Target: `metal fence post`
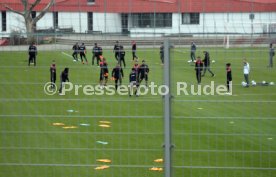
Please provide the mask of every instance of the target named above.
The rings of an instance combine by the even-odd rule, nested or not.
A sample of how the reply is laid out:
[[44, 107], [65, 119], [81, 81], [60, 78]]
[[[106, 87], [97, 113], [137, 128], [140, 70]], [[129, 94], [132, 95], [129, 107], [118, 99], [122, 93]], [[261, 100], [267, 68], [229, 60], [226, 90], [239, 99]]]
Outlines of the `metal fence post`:
[[170, 40], [166, 39], [164, 41], [164, 83], [169, 89], [169, 90], [168, 94], [164, 96], [164, 140], [165, 144], [164, 149], [165, 156], [164, 157], [164, 161], [165, 177], [171, 177], [171, 100], [170, 81], [170, 46], [169, 41]]

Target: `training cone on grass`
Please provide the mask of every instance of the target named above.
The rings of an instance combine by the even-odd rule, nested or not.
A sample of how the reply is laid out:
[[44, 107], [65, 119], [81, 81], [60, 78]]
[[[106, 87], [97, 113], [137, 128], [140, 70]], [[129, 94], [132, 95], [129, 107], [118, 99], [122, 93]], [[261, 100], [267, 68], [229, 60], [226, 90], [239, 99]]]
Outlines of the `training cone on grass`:
[[97, 159], [97, 163], [98, 162], [110, 163], [113, 162], [109, 159]]
[[109, 168], [109, 166], [105, 165], [101, 165], [103, 166], [99, 166], [94, 169], [96, 170], [103, 170]]
[[163, 163], [163, 159], [155, 159], [154, 162], [161, 163]]
[[161, 171], [159, 172], [163, 171], [163, 168], [153, 167], [148, 170], [155, 171]]
[[64, 126], [66, 124], [62, 123], [52, 123], [53, 126]]
[[100, 124], [111, 124], [111, 122], [109, 121], [99, 121]]
[[98, 126], [105, 128], [110, 128], [112, 126], [105, 124], [101, 124]]
[[66, 126], [61, 128], [65, 129], [75, 129], [79, 127], [76, 126]]

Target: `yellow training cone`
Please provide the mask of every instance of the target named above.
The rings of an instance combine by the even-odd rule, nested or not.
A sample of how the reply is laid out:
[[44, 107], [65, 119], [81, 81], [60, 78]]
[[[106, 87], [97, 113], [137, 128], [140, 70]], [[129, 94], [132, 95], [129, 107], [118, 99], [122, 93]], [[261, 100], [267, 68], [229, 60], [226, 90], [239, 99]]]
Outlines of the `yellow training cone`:
[[102, 124], [98, 125], [101, 127], [108, 128], [110, 127], [110, 125]]
[[154, 160], [154, 162], [161, 163], [163, 162], [163, 159], [158, 159]]
[[111, 160], [107, 159], [97, 159], [98, 162], [111, 163]]
[[109, 166], [103, 165], [101, 166], [99, 166], [94, 169], [96, 170], [103, 170], [109, 168]]
[[153, 167], [148, 170], [155, 171], [163, 171], [163, 168]]
[[52, 123], [53, 126], [64, 126], [66, 124], [62, 123]]
[[65, 129], [74, 129], [79, 127], [76, 126], [66, 126], [61, 128]]
[[111, 122], [109, 121], [99, 121], [99, 123], [106, 124], [111, 124]]

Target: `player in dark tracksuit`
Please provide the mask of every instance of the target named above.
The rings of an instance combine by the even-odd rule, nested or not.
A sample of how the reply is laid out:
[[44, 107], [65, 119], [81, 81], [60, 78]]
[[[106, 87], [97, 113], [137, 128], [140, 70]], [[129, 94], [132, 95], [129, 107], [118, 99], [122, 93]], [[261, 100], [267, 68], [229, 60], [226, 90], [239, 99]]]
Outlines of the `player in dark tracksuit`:
[[102, 56], [102, 48], [101, 47], [96, 44], [98, 43], [95, 43], [92, 51], [93, 54], [92, 59], [92, 65], [94, 65], [94, 60], [96, 57], [97, 63], [98, 67], [99, 65], [99, 63], [101, 59], [100, 58], [101, 54]]
[[102, 86], [106, 86], [106, 84], [108, 80], [108, 71], [109, 73], [108, 69], [108, 65], [105, 58], [104, 57], [100, 63], [100, 85]]
[[197, 59], [195, 63], [195, 66], [196, 76], [198, 84], [202, 83], [201, 82], [201, 73], [203, 68], [203, 64], [200, 57], [197, 57]]
[[56, 76], [56, 67], [55, 62], [54, 60], [50, 67], [50, 78], [51, 84], [52, 82], [51, 88], [55, 88]]
[[160, 47], [160, 59], [162, 63], [163, 65], [164, 63], [164, 48], [163, 43]]
[[195, 60], [196, 46], [194, 42], [192, 42], [191, 45], [191, 56], [190, 54], [191, 58], [191, 62], [194, 62]]
[[[136, 62], [135, 60], [135, 63], [132, 68], [133, 71], [133, 68], [135, 72], [137, 77], [137, 81], [139, 81], [138, 75], [139, 73], [139, 67], [140, 67], [137, 60]], [[137, 85], [139, 85], [139, 82], [137, 82]]]
[[73, 44], [72, 51], [73, 49], [73, 54], [72, 55], [75, 61], [78, 61], [78, 58], [79, 46], [77, 42], [74, 46]]
[[[129, 76], [129, 81], [130, 83], [129, 88], [130, 86], [129, 90], [130, 88], [129, 92], [129, 96], [132, 96], [134, 92], [136, 96], [138, 96], [137, 94], [138, 84], [137, 77], [138, 79], [137, 72], [136, 73], [135, 68], [132, 68], [132, 70]], [[134, 87], [136, 87], [135, 93], [134, 91]]]
[[62, 92], [62, 88], [64, 87], [64, 83], [68, 81], [69, 83], [69, 76], [68, 78], [69, 74], [69, 68], [65, 68], [62, 72], [60, 76], [61, 83], [59, 91], [60, 95]]
[[86, 56], [86, 48], [83, 42], [79, 47], [80, 59], [81, 57], [82, 64], [84, 64], [83, 57], [85, 60], [87, 65], [88, 63]]
[[226, 69], [227, 83], [227, 89], [228, 93], [231, 92], [230, 88], [232, 84], [232, 75], [231, 64], [229, 63], [226, 64]]
[[136, 55], [137, 45], [136, 47], [136, 42], [134, 41], [132, 41], [132, 54], [133, 60], [138, 58]]
[[37, 46], [36, 48], [35, 43], [32, 43], [29, 47], [28, 51], [29, 55], [29, 59], [28, 64], [29, 67], [31, 62], [35, 64], [33, 65], [36, 66], [36, 62], [37, 50]]
[[118, 86], [118, 82], [119, 80], [119, 85], [123, 84], [122, 83], [122, 79], [124, 76], [123, 70], [119, 64], [117, 64], [115, 68], [113, 68], [112, 72], [112, 76], [115, 82], [115, 89], [117, 90]]
[[119, 54], [120, 46], [118, 41], [117, 40], [114, 46], [113, 51], [115, 54], [115, 58], [118, 62], [119, 58]]
[[125, 52], [123, 46], [122, 45], [118, 48], [120, 48], [119, 51], [119, 57], [118, 55], [119, 61], [117, 62], [121, 65], [119, 66], [122, 66], [122, 61], [124, 65], [124, 69], [126, 67], [125, 60]]
[[145, 79], [146, 87], [148, 84], [148, 78], [149, 68], [147, 64], [146, 65], [145, 60], [143, 60], [141, 65], [139, 67], [139, 71], [138, 76], [139, 80], [139, 84], [141, 84], [142, 80]]
[[204, 65], [204, 68], [202, 78], [205, 74], [207, 69], [212, 75], [213, 78], [215, 75], [210, 69], [210, 57], [209, 52], [205, 51], [203, 52], [205, 56], [204, 57], [203, 61]]
[[269, 63], [268, 68], [273, 68], [273, 58], [275, 54], [275, 49], [274, 51], [273, 45], [274, 44], [270, 43], [269, 52]]

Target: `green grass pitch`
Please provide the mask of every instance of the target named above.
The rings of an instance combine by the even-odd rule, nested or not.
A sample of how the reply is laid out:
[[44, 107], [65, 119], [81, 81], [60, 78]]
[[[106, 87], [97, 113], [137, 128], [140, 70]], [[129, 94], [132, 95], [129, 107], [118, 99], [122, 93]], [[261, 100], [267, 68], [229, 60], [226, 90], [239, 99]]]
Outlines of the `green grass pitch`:
[[[27, 65], [27, 52], [1, 52], [0, 81], [0, 150], [0, 177], [159, 177], [164, 176], [164, 172], [150, 171], [151, 167], [163, 167], [162, 163], [153, 162], [156, 159], [163, 158], [164, 154], [162, 146], [164, 141], [163, 122], [163, 103], [162, 96], [146, 95], [138, 97], [121, 96], [117, 94], [112, 96], [106, 95], [99, 96], [93, 95], [86, 96], [80, 90], [78, 96], [71, 92], [63, 96], [57, 94], [50, 96], [45, 94], [43, 88], [45, 83], [49, 81], [49, 67], [54, 58], [57, 65], [57, 85], [60, 85], [59, 74], [66, 67], [70, 68], [69, 75], [70, 81], [75, 84], [86, 84], [97, 85], [99, 77], [99, 68], [91, 65], [91, 51], [87, 55], [90, 65], [83, 65], [79, 62], [72, 62], [71, 51], [41, 51], [38, 45], [37, 67]], [[210, 66], [216, 76], [212, 78], [208, 73], [202, 79], [202, 86], [214, 81], [216, 85], [225, 84], [226, 80], [225, 63], [232, 62], [233, 84], [233, 95], [196, 96], [192, 95], [176, 95], [176, 82], [185, 82], [196, 85], [196, 81], [194, 67], [189, 65], [189, 48], [174, 48], [171, 53], [172, 116], [171, 120], [172, 132], [172, 173], [174, 177], [274, 177], [276, 168], [276, 86], [260, 86], [245, 88], [240, 85], [243, 80], [242, 65], [242, 59], [246, 57], [251, 67], [250, 80], [276, 82], [276, 69], [267, 69], [268, 57], [268, 48], [201, 48], [197, 51], [197, 55], [203, 56], [202, 50], [208, 50], [212, 60], [217, 61]], [[149, 81], [161, 85], [163, 81], [163, 67], [160, 62], [158, 49], [139, 49], [137, 54], [140, 59], [145, 59], [150, 67]], [[124, 84], [128, 84], [128, 77], [132, 64], [131, 53], [127, 51]], [[115, 65], [114, 54], [109, 50], [103, 50], [109, 66], [109, 72]], [[76, 129], [65, 129], [60, 126], [53, 126], [52, 123], [63, 123], [67, 126], [76, 126]], [[111, 127], [107, 128], [99, 126], [99, 121], [111, 121]], [[106, 164], [109, 168], [102, 170], [95, 170], [95, 168]], [[111, 159], [111, 163], [98, 162], [97, 159]], [[96, 141], [108, 142], [102, 145]], [[115, 84], [110, 79], [108, 84]], [[88, 124], [91, 126], [83, 126], [79, 124]]]

